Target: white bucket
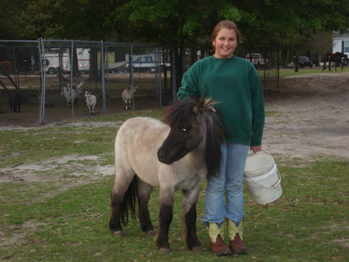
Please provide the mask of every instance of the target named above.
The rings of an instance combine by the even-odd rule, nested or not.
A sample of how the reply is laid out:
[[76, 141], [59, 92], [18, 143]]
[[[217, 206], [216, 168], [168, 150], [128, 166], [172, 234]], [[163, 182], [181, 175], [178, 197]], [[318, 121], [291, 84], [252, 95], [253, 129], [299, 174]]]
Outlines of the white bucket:
[[281, 181], [281, 177], [276, 165], [272, 156], [262, 152], [257, 153], [252, 155], [248, 155], [245, 168], [244, 175], [244, 180], [254, 201], [258, 204], [265, 204], [273, 202], [279, 198], [282, 194]]

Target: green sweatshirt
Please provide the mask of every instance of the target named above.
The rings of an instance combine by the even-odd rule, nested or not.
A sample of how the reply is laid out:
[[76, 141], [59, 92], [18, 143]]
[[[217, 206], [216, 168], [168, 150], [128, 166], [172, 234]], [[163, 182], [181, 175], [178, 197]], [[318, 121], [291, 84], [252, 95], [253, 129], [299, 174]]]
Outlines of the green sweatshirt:
[[213, 56], [208, 57], [198, 61], [183, 75], [181, 86], [177, 94], [178, 99], [187, 99], [188, 96], [194, 97], [198, 96], [212, 99], [220, 102], [214, 107], [222, 120], [229, 133], [225, 142], [230, 143], [236, 143], [255, 146], [261, 145], [265, 116], [263, 94], [260, 78], [252, 63], [242, 58], [234, 56], [228, 59], [218, 59]]

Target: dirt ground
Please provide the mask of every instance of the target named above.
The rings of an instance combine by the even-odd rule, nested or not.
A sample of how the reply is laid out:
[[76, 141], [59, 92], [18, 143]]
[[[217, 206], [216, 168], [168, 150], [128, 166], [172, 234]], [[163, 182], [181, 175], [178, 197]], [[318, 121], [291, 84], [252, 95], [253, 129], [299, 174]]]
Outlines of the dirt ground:
[[294, 76], [289, 76], [282, 80], [279, 93], [266, 93], [265, 98], [267, 115], [264, 133], [263, 144], [263, 149], [268, 153], [291, 157], [297, 157], [305, 159], [320, 155], [327, 156], [333, 156], [349, 158], [349, 73], [325, 73], [323, 74], [318, 74]]

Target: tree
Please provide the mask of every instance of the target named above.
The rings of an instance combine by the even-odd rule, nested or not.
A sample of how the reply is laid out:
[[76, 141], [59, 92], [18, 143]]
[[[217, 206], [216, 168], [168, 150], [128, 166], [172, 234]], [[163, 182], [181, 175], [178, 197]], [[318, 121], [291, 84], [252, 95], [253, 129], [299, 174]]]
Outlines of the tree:
[[335, 30], [343, 33], [349, 26], [349, 0], [299, 0], [295, 1], [287, 0], [251, 0], [247, 1], [235, 0], [223, 0], [219, 1], [205, 0], [155, 0], [151, 1], [147, 0], [48, 0], [24, 1], [14, 0], [13, 3], [6, 0], [5, 4], [15, 10], [17, 4], [21, 3], [24, 7], [12, 12], [19, 14], [17, 19], [4, 15], [9, 19], [11, 26], [3, 27], [4, 31], [10, 32], [10, 28], [17, 28], [19, 24], [23, 30], [18, 29], [15, 34], [35, 39], [39, 37], [66, 39], [95, 40], [111, 40], [118, 41], [156, 43], [162, 45], [189, 45], [203, 42], [208, 39], [216, 23], [224, 19], [229, 19], [237, 23], [243, 35], [243, 40], [247, 42], [262, 43], [278, 43], [284, 48], [294, 45], [296, 35], [302, 40], [307, 40], [314, 32]]
[[32, 0], [2, 0], [0, 3], [0, 15], [1, 19], [0, 28], [0, 39], [14, 40], [19, 39], [32, 39], [28, 37], [25, 28], [22, 23], [23, 19], [23, 14], [27, 9], [28, 3]]
[[344, 31], [349, 27], [349, 1], [323, 0], [304, 0], [292, 1], [288, 0], [274, 1], [251, 0], [247, 1], [233, 0], [210, 1], [206, 0], [189, 0], [184, 3], [178, 0], [159, 0], [153, 1], [131, 0], [117, 8], [114, 14], [115, 20], [126, 26], [120, 35], [124, 39], [176, 45], [195, 43], [208, 37], [216, 23], [224, 19], [229, 19], [237, 23], [246, 40], [252, 42], [278, 42], [290, 39], [296, 34], [306, 35], [310, 32], [336, 30]]
[[113, 33], [113, 32], [110, 28], [112, 24], [109, 13], [117, 7], [119, 1], [101, 0], [36, 0], [29, 4], [23, 19], [27, 21], [26, 30], [31, 34], [34, 39], [41, 37], [51, 38], [68, 39], [91, 40], [101, 41]]
[[292, 1], [288, 0], [274, 1], [251, 0], [247, 1], [233, 0], [210, 1], [206, 0], [189, 0], [184, 3], [178, 0], [159, 0], [154, 1], [132, 0], [118, 7], [114, 13], [115, 20], [125, 26], [118, 29], [120, 39], [132, 42], [151, 42], [163, 45], [188, 45], [201, 42], [208, 39], [216, 23], [222, 20], [227, 19], [237, 22], [245, 42], [256, 43], [278, 43], [282, 49], [286, 51], [307, 43], [316, 32], [337, 30], [342, 32], [349, 28], [349, 1], [325, 0], [304, 0]]

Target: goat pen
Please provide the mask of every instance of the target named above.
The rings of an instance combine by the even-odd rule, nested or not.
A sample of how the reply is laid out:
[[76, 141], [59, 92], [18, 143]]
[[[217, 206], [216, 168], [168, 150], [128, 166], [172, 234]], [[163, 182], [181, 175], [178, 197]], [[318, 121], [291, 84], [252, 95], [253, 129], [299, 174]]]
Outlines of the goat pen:
[[[174, 98], [180, 84], [181, 75], [196, 61], [210, 55], [209, 49], [206, 45], [186, 46], [172, 46], [162, 47], [155, 45], [129, 44], [98, 41], [56, 40], [39, 39], [34, 41], [14, 40], [0, 40], [0, 125], [27, 125], [51, 123], [70, 118], [78, 118], [91, 116], [86, 104], [84, 95], [86, 91], [93, 93], [98, 101], [94, 110], [95, 114], [115, 113], [126, 109], [121, 97], [123, 90], [133, 86], [138, 86], [137, 90], [132, 99], [132, 110], [150, 109], [170, 104]], [[67, 90], [75, 98], [68, 108]], [[77, 91], [71, 88], [83, 82], [81, 89]], [[180, 71], [177, 67], [178, 63], [183, 66]]]

